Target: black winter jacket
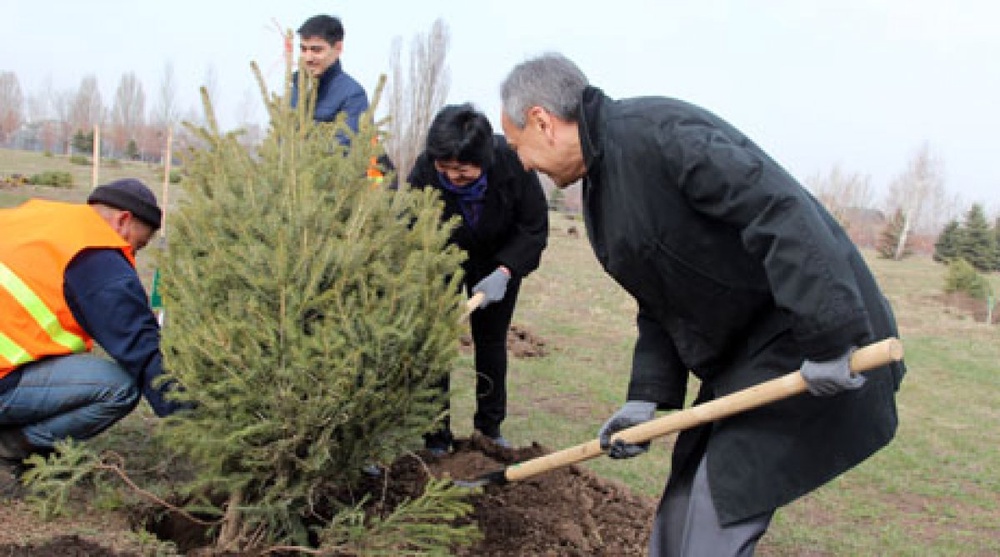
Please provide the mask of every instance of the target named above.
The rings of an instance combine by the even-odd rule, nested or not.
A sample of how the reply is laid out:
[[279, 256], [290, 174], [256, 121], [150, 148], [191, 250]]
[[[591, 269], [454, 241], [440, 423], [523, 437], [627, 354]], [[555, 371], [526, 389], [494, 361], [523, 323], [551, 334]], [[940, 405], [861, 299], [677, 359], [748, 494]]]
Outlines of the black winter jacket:
[[[829, 360], [854, 347], [897, 334], [893, 314], [859, 252], [830, 215], [798, 182], [734, 127], [703, 109], [669, 98], [610, 99], [595, 87], [585, 90], [579, 120], [581, 142], [587, 170], [583, 185], [583, 205], [589, 239], [602, 266], [638, 301], [637, 338], [627, 399], [657, 402], [662, 410], [682, 407], [689, 371], [702, 380], [700, 403], [799, 369], [804, 359]], [[901, 364], [865, 374], [869, 380], [862, 389], [827, 398], [803, 395], [722, 421], [699, 433], [683, 433], [675, 450], [674, 472], [690, 464], [707, 442], [709, 481], [720, 519], [727, 524], [782, 506], [861, 461], [891, 440], [897, 425], [894, 395], [905, 370]]]
[[[467, 282], [476, 282], [501, 264], [509, 268], [515, 277], [522, 278], [537, 269], [548, 238], [548, 210], [546, 198], [536, 174], [525, 171], [517, 156], [501, 136], [495, 136], [494, 163], [487, 170], [487, 185], [484, 206], [476, 228], [471, 227], [464, 221], [452, 232], [451, 241], [467, 253], [468, 259], [463, 263]], [[463, 216], [456, 196], [441, 187], [433, 161], [424, 153], [419, 156], [407, 180], [413, 188], [433, 188], [439, 191], [444, 202], [443, 220]]]

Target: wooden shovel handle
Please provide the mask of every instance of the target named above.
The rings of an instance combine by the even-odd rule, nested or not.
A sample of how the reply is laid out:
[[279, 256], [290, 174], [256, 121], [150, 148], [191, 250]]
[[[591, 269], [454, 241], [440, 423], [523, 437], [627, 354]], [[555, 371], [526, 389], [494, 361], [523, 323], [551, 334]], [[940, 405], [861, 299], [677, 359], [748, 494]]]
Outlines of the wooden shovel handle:
[[[806, 384], [800, 372], [796, 371], [788, 374], [687, 409], [671, 413], [618, 432], [611, 439], [616, 440], [621, 439], [630, 444], [646, 442], [659, 437], [711, 422], [808, 391]], [[591, 459], [604, 454], [597, 439], [507, 467], [503, 473], [507, 481], [522, 480], [553, 469]], [[903, 355], [902, 343], [897, 338], [889, 338], [856, 350], [851, 356], [850, 365], [852, 371], [861, 372], [872, 370], [902, 359]]]
[[485, 299], [485, 293], [481, 291], [475, 294], [467, 300], [465, 310], [461, 317], [463, 321], [469, 318], [469, 317], [473, 311], [480, 307], [480, 306]]

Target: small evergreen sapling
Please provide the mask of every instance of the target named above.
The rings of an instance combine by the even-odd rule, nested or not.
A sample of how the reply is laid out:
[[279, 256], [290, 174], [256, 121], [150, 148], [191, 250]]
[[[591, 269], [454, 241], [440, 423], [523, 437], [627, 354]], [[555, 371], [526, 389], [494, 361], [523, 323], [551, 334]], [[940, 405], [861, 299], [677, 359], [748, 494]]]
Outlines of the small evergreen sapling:
[[[313, 95], [306, 95], [296, 109], [288, 107], [287, 96], [269, 95], [257, 72], [270, 117], [270, 129], [255, 151], [241, 146], [236, 134], [219, 132], [206, 96], [207, 128], [193, 129], [202, 144], [185, 155], [186, 174], [177, 210], [171, 217], [171, 238], [161, 262], [164, 305], [171, 310], [162, 334], [165, 364], [197, 409], [168, 421], [161, 435], [198, 468], [198, 476], [188, 487], [208, 512], [224, 517], [218, 545], [230, 548], [286, 543], [349, 548], [367, 530], [384, 534], [391, 524], [413, 524], [395, 514], [389, 524], [368, 516], [359, 528], [355, 519], [361, 502], [342, 499], [357, 484], [366, 463], [390, 463], [416, 446], [440, 416], [439, 391], [431, 386], [454, 366], [460, 332], [460, 264], [464, 255], [446, 243], [451, 228], [440, 223], [441, 204], [432, 193], [384, 190], [366, 179], [366, 166], [381, 150], [371, 108], [355, 136], [340, 117], [335, 123], [312, 122]], [[470, 510], [460, 489], [432, 482], [426, 496], [401, 509], [419, 509], [418, 521], [437, 520], [426, 542], [399, 536], [398, 544], [412, 543], [432, 552], [477, 535], [471, 526], [457, 527], [451, 522]], [[337, 139], [342, 136], [352, 138], [348, 148]]]

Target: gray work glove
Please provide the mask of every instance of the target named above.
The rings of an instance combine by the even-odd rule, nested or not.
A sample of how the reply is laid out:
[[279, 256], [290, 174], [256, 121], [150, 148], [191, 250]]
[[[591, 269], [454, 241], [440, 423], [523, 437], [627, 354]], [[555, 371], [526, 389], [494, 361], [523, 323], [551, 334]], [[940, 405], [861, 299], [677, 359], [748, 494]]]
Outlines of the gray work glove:
[[602, 450], [607, 451], [610, 457], [616, 459], [624, 459], [640, 455], [648, 450], [650, 443], [630, 444], [619, 439], [612, 443], [610, 438], [617, 432], [653, 419], [656, 409], [656, 403], [644, 401], [628, 401], [613, 415], [609, 418], [601, 428], [598, 434]]
[[809, 392], [815, 396], [831, 396], [846, 390], [852, 390], [860, 388], [866, 381], [865, 377], [853, 373], [850, 369], [850, 357], [856, 347], [852, 347], [842, 355], [834, 359], [820, 362], [805, 360], [801, 367], [800, 372], [807, 384]]
[[491, 303], [501, 301], [504, 297], [510, 277], [504, 269], [498, 267], [497, 269], [477, 283], [472, 290], [473, 293], [484, 292], [485, 298], [480, 307], [486, 307]]

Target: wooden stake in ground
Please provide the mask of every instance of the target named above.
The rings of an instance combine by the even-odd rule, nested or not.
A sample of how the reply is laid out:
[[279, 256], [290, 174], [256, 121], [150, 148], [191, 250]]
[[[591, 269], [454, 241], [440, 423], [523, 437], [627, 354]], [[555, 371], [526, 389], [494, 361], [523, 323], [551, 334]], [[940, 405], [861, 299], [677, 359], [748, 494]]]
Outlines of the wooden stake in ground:
[[100, 130], [99, 126], [95, 124], [94, 127], [93, 139], [92, 170], [92, 190], [98, 186], [100, 157]]
[[[161, 249], [165, 249], [166, 245], [168, 205], [169, 201], [169, 188], [171, 167], [172, 149], [172, 128], [168, 128], [167, 141], [163, 160], [164, 164], [164, 174], [162, 186], [161, 205], [162, 211], [160, 245]], [[162, 297], [159, 290], [160, 278], [159, 268], [155, 268], [150, 297], [150, 304], [157, 318], [158, 323], [162, 327], [164, 323], [165, 314], [165, 310], [162, 303]]]
[[161, 205], [163, 210], [161, 225], [161, 238], [166, 238], [167, 230], [167, 209], [169, 201], [168, 193], [170, 180], [172, 153], [172, 128], [168, 127], [167, 134], [167, 139], [164, 158], [163, 159], [164, 168]]

